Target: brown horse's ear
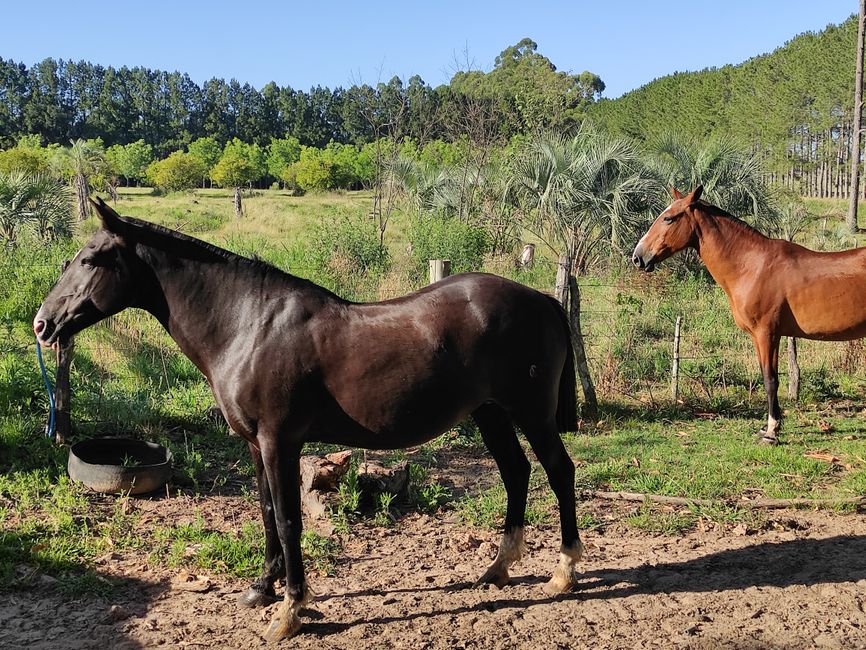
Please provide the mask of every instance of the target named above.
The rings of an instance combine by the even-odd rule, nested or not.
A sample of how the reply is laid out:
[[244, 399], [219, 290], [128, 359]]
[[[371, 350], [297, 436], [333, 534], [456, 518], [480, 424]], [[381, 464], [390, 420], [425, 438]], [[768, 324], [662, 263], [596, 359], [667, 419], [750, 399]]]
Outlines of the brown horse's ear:
[[94, 198], [90, 197], [89, 199], [96, 211], [102, 223], [102, 227], [106, 230], [115, 234], [121, 234], [124, 226], [119, 214], [114, 210], [99, 197]]
[[682, 197], [681, 193], [674, 187], [671, 187], [671, 194], [674, 199], [677, 200], [681, 199]]
[[703, 185], [698, 185], [691, 193], [688, 198], [689, 200], [689, 205], [693, 205], [697, 203], [702, 195], [703, 189]]

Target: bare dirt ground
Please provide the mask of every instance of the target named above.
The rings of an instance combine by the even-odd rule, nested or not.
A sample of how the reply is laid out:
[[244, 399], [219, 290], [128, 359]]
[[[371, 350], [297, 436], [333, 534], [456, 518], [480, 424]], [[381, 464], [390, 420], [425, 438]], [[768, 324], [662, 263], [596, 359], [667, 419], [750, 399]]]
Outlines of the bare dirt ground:
[[[705, 525], [681, 537], [658, 535], [626, 527], [620, 520], [633, 506], [599, 501], [586, 504], [606, 526], [583, 535], [587, 547], [582, 579], [576, 592], [550, 600], [540, 589], [558, 560], [558, 526], [527, 528], [529, 554], [512, 570], [512, 584], [503, 589], [470, 587], [495, 554], [497, 532], [467, 528], [450, 519], [409, 514], [390, 529], [357, 524], [343, 540], [344, 551], [333, 577], [309, 576], [317, 597], [306, 614], [301, 634], [281, 646], [301, 648], [648, 648], [755, 648], [866, 647], [866, 520], [860, 515], [796, 511], [773, 512], [760, 530]], [[0, 648], [258, 648], [266, 645], [261, 636], [276, 606], [256, 611], [238, 609], [234, 600], [250, 581], [199, 573], [189, 579], [211, 584], [203, 593], [178, 588], [180, 571], [148, 567], [139, 556], [114, 554], [100, 561], [99, 572], [123, 581], [112, 600], [95, 597], [73, 600], [62, 597], [47, 579], [35, 590], [0, 593]], [[197, 507], [211, 528], [229, 529], [259, 515], [248, 500], [229, 496], [136, 502], [144, 521], [187, 522]]]

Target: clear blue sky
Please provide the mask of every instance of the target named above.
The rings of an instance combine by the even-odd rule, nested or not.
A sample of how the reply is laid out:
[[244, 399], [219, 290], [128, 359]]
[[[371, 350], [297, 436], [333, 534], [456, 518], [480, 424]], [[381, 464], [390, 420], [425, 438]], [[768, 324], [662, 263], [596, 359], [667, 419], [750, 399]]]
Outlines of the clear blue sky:
[[147, 0], [141, 3], [40, 0], [17, 2], [0, 2], [3, 27], [0, 39], [0, 56], [30, 65], [46, 57], [81, 60], [118, 67], [125, 65], [186, 72], [199, 84], [212, 77], [235, 78], [259, 88], [270, 81], [304, 90], [317, 83], [329, 87], [417, 74], [434, 86], [448, 81], [467, 50], [476, 67], [489, 71], [498, 52], [528, 35], [560, 70], [596, 72], [608, 86], [604, 96], [615, 97], [668, 73], [738, 62], [774, 49], [802, 31], [819, 31], [830, 23], [839, 23], [858, 10], [857, 0], [596, 0], [493, 2], [470, 0], [433, 2], [368, 0], [304, 0], [220, 2]]

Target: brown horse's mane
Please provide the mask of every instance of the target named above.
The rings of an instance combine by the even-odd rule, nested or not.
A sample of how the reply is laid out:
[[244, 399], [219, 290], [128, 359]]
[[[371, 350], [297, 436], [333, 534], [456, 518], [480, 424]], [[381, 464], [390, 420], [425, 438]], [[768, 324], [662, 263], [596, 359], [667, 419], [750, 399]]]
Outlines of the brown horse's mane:
[[759, 230], [745, 221], [731, 214], [719, 207], [706, 202], [701, 199], [698, 203], [704, 213], [712, 217], [722, 217], [732, 222], [746, 231], [760, 236], [766, 238], [767, 236]]

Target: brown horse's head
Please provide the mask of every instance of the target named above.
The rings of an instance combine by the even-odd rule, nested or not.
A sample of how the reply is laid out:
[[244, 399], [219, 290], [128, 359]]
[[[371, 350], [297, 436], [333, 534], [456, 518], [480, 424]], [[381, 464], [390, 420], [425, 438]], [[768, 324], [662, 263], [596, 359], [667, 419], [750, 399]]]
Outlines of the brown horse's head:
[[652, 272], [657, 264], [679, 251], [694, 244], [695, 236], [694, 220], [692, 216], [692, 209], [698, 202], [704, 188], [700, 185], [690, 193], [684, 196], [674, 188], [672, 194], [674, 201], [659, 216], [637, 244], [632, 256], [633, 263], [641, 270]]
[[101, 220], [101, 226], [65, 269], [61, 276], [44, 300], [33, 321], [33, 328], [39, 342], [46, 346], [65, 340], [87, 327], [130, 306], [137, 306], [132, 296], [137, 295], [136, 284], [146, 276], [143, 261], [135, 254], [135, 244], [128, 235], [132, 228], [113, 210], [100, 199], [92, 202]]

